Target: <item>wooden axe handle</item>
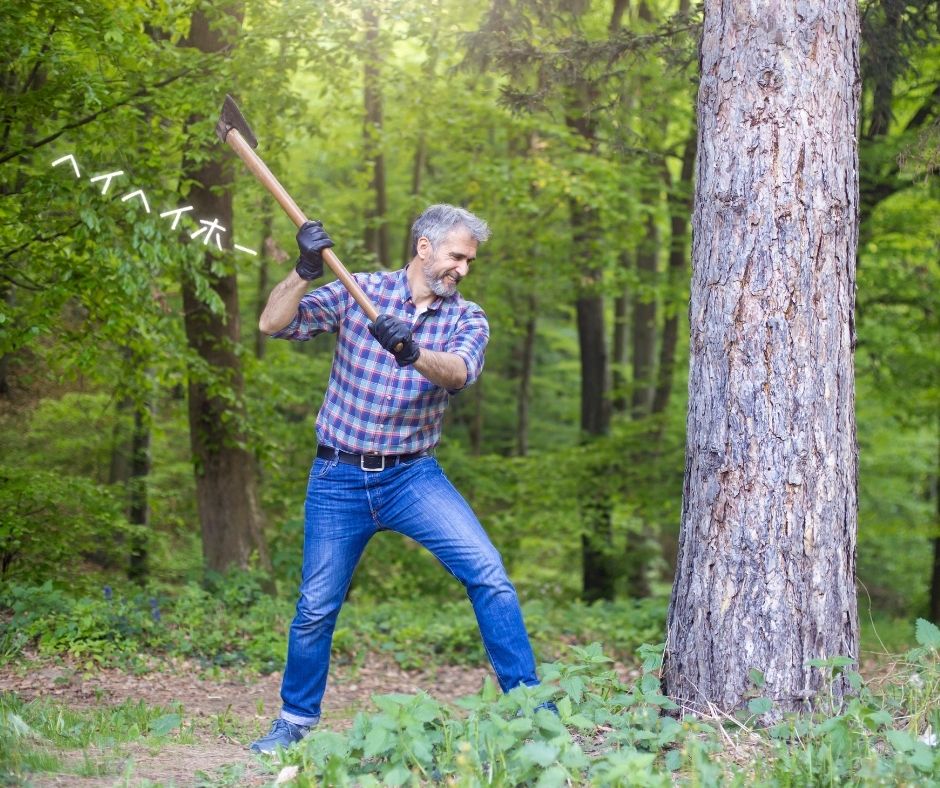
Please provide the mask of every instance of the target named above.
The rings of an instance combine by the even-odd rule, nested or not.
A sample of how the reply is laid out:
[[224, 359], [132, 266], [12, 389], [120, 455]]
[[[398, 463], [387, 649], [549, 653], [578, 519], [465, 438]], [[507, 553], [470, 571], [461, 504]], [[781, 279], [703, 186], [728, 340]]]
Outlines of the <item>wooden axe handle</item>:
[[[298, 228], [306, 222], [307, 218], [284, 188], [261, 159], [248, 144], [238, 130], [233, 128], [226, 133], [226, 141], [244, 162], [261, 183], [267, 188]], [[327, 248], [322, 253], [323, 259], [366, 314], [370, 321], [375, 321], [379, 313], [375, 306], [348, 270], [331, 249]]]

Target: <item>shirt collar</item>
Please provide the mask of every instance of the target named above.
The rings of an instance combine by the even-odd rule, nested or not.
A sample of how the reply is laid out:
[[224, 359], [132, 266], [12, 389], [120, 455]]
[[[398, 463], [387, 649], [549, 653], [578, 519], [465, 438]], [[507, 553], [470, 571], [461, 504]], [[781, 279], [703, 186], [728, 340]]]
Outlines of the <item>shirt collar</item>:
[[[407, 274], [408, 268], [408, 264], [399, 271], [398, 290], [403, 303], [414, 303]], [[436, 311], [442, 307], [446, 299], [440, 296], [436, 296], [434, 300], [427, 306], [427, 311]], [[456, 292], [451, 298], [458, 298]]]

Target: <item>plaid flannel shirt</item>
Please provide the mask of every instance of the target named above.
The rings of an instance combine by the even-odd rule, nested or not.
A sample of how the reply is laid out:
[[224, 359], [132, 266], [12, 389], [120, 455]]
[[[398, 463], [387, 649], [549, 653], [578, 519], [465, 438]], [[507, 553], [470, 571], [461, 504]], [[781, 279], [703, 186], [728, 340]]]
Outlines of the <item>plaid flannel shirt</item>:
[[[323, 332], [339, 332], [327, 391], [315, 425], [319, 445], [357, 453], [404, 454], [432, 449], [439, 442], [444, 412], [452, 393], [430, 382], [411, 366], [400, 368], [392, 355], [381, 347], [368, 331], [369, 319], [338, 280], [303, 295], [294, 320], [273, 337], [304, 341]], [[457, 295], [436, 299], [422, 314], [417, 314], [404, 268], [398, 271], [354, 275], [381, 314], [385, 312], [410, 322], [415, 339], [421, 348], [457, 354], [467, 366], [467, 387], [474, 382], [482, 371], [489, 330], [485, 314], [479, 306]]]

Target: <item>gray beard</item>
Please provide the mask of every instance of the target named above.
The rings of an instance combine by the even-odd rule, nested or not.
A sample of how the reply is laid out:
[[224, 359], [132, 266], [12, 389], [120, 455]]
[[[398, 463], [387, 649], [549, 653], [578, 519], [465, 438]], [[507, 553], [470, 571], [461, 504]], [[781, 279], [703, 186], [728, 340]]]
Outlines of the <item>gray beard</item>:
[[434, 277], [431, 273], [432, 264], [433, 260], [424, 266], [423, 271], [428, 285], [431, 291], [439, 297], [445, 298], [454, 295], [457, 291], [457, 283], [454, 283], [445, 275]]

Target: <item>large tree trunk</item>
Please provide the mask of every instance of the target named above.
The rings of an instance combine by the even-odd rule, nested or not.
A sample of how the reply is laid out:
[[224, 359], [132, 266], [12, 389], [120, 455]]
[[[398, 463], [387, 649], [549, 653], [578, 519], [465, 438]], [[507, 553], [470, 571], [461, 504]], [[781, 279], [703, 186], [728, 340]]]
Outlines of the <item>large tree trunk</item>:
[[[264, 569], [271, 569], [263, 536], [254, 458], [244, 443], [242, 423], [244, 416], [242, 370], [237, 350], [240, 332], [237, 280], [235, 272], [217, 273], [213, 271], [214, 250], [208, 245], [201, 273], [208, 279], [224, 306], [224, 314], [214, 314], [200, 298], [191, 277], [185, 276], [182, 287], [187, 342], [216, 378], [215, 383], [192, 375], [188, 387], [190, 434], [205, 565], [211, 570], [224, 570], [234, 566], [247, 567], [255, 555]], [[194, 183], [188, 197], [197, 217], [211, 217], [228, 230], [225, 242], [233, 237], [232, 223], [231, 169], [222, 166], [222, 149], [217, 147], [216, 153], [198, 162], [184, 161], [182, 180]], [[193, 13], [188, 44], [206, 52], [219, 51], [227, 41], [217, 28], [211, 29], [205, 15], [198, 10]], [[232, 11], [232, 16], [239, 19], [240, 13]]]
[[[809, 665], [809, 660], [858, 655], [855, 561], [857, 514], [857, 453], [854, 410], [854, 305], [858, 202], [856, 125], [859, 93], [857, 7], [839, 0], [747, 6], [724, 0], [705, 1], [698, 110], [699, 154], [693, 229], [693, 272], [690, 310], [691, 350], [686, 468], [678, 566], [669, 612], [664, 687], [684, 708], [733, 710], [746, 702], [751, 668], [764, 674], [763, 694], [775, 703], [773, 714], [806, 708], [816, 693], [829, 695], [823, 672]], [[849, 691], [847, 682], [838, 677], [830, 687], [836, 698]]]

